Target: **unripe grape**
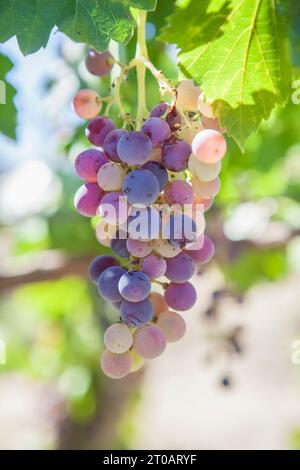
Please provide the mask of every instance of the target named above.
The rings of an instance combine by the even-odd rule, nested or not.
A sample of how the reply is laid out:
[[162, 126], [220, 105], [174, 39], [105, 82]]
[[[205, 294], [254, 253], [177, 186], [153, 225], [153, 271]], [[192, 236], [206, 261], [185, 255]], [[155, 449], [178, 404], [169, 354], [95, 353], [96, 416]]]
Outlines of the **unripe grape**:
[[167, 342], [175, 342], [179, 340], [184, 336], [186, 329], [186, 325], [184, 319], [180, 315], [175, 312], [168, 311], [161, 314], [158, 318], [156, 323], [163, 331], [166, 337]]
[[74, 204], [77, 211], [82, 215], [88, 217], [94, 217], [97, 213], [99, 205], [104, 195], [104, 193], [98, 185], [91, 183], [87, 183], [79, 188], [76, 193], [74, 199]]
[[204, 163], [200, 161], [192, 154], [189, 159], [188, 167], [191, 173], [195, 176], [201, 181], [206, 182], [210, 181], [214, 179], [219, 175], [221, 168], [221, 161], [218, 161], [210, 164]]
[[192, 185], [194, 192], [196, 196], [205, 199], [210, 199], [215, 197], [219, 191], [220, 189], [220, 185], [221, 185], [219, 177], [207, 182], [200, 181], [198, 178], [194, 177], [192, 179]]
[[133, 349], [137, 354], [145, 359], [152, 359], [160, 355], [165, 350], [166, 344], [166, 338], [164, 333], [161, 328], [154, 324], [150, 324], [136, 330], [134, 336]]
[[203, 92], [202, 92], [198, 98], [198, 109], [200, 113], [206, 117], [211, 118], [213, 118], [213, 110], [210, 102], [205, 100], [205, 96]]
[[196, 301], [197, 295], [194, 286], [190, 282], [186, 282], [181, 284], [173, 283], [169, 284], [165, 291], [165, 299], [168, 305], [172, 308], [179, 311], [184, 311], [192, 308]]
[[102, 105], [97, 92], [93, 90], [89, 89], [82, 89], [77, 92], [73, 100], [74, 109], [77, 115], [84, 119], [89, 119], [93, 118], [101, 111]]
[[222, 134], [212, 129], [205, 129], [197, 134], [194, 138], [192, 144], [192, 150], [197, 159], [205, 163], [214, 163], [222, 159], [225, 155], [227, 146], [226, 141]]
[[103, 190], [108, 191], [116, 191], [121, 190], [125, 176], [126, 176], [126, 172], [118, 163], [112, 162], [108, 162], [101, 167], [97, 175], [97, 181], [99, 185]]
[[88, 52], [85, 63], [88, 71], [94, 75], [99, 76], [103, 76], [107, 75], [111, 72], [113, 65], [113, 57], [108, 50], [102, 53], [99, 53], [92, 49]]
[[133, 337], [130, 329], [125, 324], [119, 323], [115, 323], [108, 328], [105, 332], [104, 337], [104, 343], [107, 349], [108, 350], [114, 353], [124, 353], [129, 350], [132, 345], [133, 341]]
[[164, 296], [159, 293], [155, 292], [152, 292], [149, 297], [151, 302], [152, 302], [153, 308], [153, 312], [155, 317], [159, 316], [159, 315], [168, 310], [168, 304], [167, 304], [165, 299]]
[[196, 85], [195, 85], [193, 80], [184, 80], [179, 83], [177, 90], [177, 102], [178, 106], [184, 111], [189, 111], [198, 112], [198, 98], [200, 94], [200, 88]]
[[119, 379], [125, 377], [130, 371], [133, 363], [131, 353], [128, 351], [121, 354], [117, 354], [107, 350], [102, 353], [101, 359], [101, 366], [104, 373], [109, 377], [113, 379]]

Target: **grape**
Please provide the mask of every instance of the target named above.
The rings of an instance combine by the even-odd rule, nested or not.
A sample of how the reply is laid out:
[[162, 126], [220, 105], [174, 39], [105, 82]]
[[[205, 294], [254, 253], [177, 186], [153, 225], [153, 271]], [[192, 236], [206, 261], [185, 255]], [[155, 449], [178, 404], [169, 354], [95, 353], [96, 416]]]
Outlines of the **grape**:
[[141, 241], [136, 239], [128, 238], [127, 241], [127, 248], [129, 252], [131, 255], [139, 258], [143, 258], [147, 256], [151, 253], [152, 249], [152, 245], [150, 242], [146, 241]]
[[119, 266], [112, 266], [103, 271], [98, 280], [98, 289], [100, 294], [105, 300], [113, 302], [117, 302], [122, 300], [122, 297], [119, 292], [118, 288], [118, 284], [120, 279], [122, 275], [126, 273], [126, 270]]
[[166, 344], [166, 338], [161, 328], [154, 324], [150, 324], [143, 327], [137, 330], [134, 335], [133, 348], [136, 353], [140, 356], [145, 359], [152, 359], [160, 355], [165, 350]]
[[122, 136], [120, 138], [117, 144], [117, 152], [119, 157], [121, 161], [131, 166], [136, 165], [141, 165], [145, 163], [150, 158], [152, 151], [152, 144], [150, 138], [145, 134], [141, 132], [131, 131], [133, 132], [128, 132]]
[[183, 213], [179, 214], [172, 214], [169, 218], [169, 220], [164, 229], [164, 234], [165, 238], [169, 239], [172, 246], [178, 249], [184, 247], [187, 242], [192, 242], [196, 240], [198, 234], [197, 231], [197, 227], [195, 221], [189, 216]]
[[159, 316], [156, 324], [162, 329], [166, 337], [167, 342], [175, 342], [179, 340], [184, 336], [186, 329], [186, 325], [184, 319], [180, 315], [175, 312], [169, 311], [163, 313]]
[[128, 224], [128, 232], [131, 238], [141, 240], [141, 241], [157, 239], [159, 237], [161, 230], [161, 219], [160, 214], [156, 208], [152, 207], [147, 207], [131, 206], [129, 211]]
[[189, 167], [190, 172], [195, 176], [201, 181], [206, 182], [208, 182], [214, 179], [219, 175], [221, 168], [221, 161], [218, 161], [210, 164], [204, 163], [200, 161], [192, 154], [190, 157], [188, 165]]
[[190, 282], [186, 282], [181, 284], [175, 283], [170, 283], [165, 291], [165, 299], [168, 305], [172, 308], [176, 310], [183, 311], [190, 309], [195, 304], [197, 295], [194, 286]]
[[129, 327], [121, 323], [115, 323], [106, 330], [104, 334], [104, 342], [106, 349], [114, 353], [124, 353], [129, 350], [132, 345], [133, 341], [133, 336]]
[[87, 183], [79, 188], [76, 193], [74, 199], [74, 204], [77, 211], [82, 215], [88, 217], [92, 217], [96, 215], [101, 200], [104, 195], [104, 193], [97, 184]]
[[115, 239], [111, 240], [111, 248], [114, 253], [119, 256], [123, 258], [129, 258], [130, 256], [130, 254], [127, 248], [127, 239], [122, 239], [124, 238], [118, 239], [120, 238], [113, 238]]
[[161, 117], [165, 114], [169, 107], [169, 103], [165, 102], [161, 102], [158, 104], [151, 110], [150, 117], [156, 117], [160, 118]]
[[144, 363], [144, 359], [139, 356], [135, 351], [131, 350], [130, 352], [132, 356], [132, 359], [133, 363], [130, 372], [135, 372], [139, 370], [140, 370]]
[[121, 192], [111, 192], [105, 194], [102, 198], [99, 207], [99, 212], [100, 214], [108, 224], [124, 224], [128, 217], [128, 207], [126, 199]]
[[127, 197], [129, 204], [142, 204], [149, 205], [155, 202], [159, 194], [159, 184], [158, 180], [154, 174], [148, 170], [138, 169], [130, 172], [126, 177], [124, 181], [123, 188], [123, 192]]
[[213, 198], [205, 199], [200, 197], [196, 197], [193, 201], [193, 211], [195, 206], [195, 209], [197, 205], [201, 206], [198, 208], [203, 212], [204, 212], [208, 211], [211, 207], [213, 203], [214, 199]]
[[153, 307], [151, 302], [149, 299], [145, 299], [139, 302], [130, 302], [126, 300], [123, 301], [120, 308], [120, 313], [122, 321], [127, 324], [134, 327], [140, 327], [148, 323], [152, 319], [153, 313]]
[[200, 264], [205, 264], [207, 263], [213, 258], [215, 251], [214, 243], [212, 241], [208, 236], [204, 235], [203, 245], [201, 249], [195, 250], [189, 250], [188, 253], [191, 256], [195, 263]]
[[157, 162], [153, 161], [150, 161], [145, 164], [142, 168], [148, 170], [154, 174], [158, 180], [160, 189], [161, 192], [165, 187], [168, 181], [168, 173], [164, 166], [161, 164]]
[[145, 134], [149, 136], [154, 147], [160, 146], [164, 141], [170, 138], [171, 134], [170, 127], [167, 122], [163, 120], [158, 117], [151, 117], [145, 121], [141, 129]]
[[92, 260], [92, 261], [89, 266], [89, 273], [90, 277], [94, 283], [98, 284], [98, 280], [103, 271], [112, 266], [119, 266], [119, 263], [114, 257], [106, 255], [101, 255], [103, 256], [98, 256]]
[[101, 366], [104, 373], [109, 377], [113, 379], [119, 379], [125, 377], [130, 372], [133, 362], [131, 353], [128, 351], [121, 354], [117, 354], [107, 350], [102, 353], [101, 359]]
[[115, 129], [115, 125], [109, 118], [101, 117], [97, 117], [90, 121], [86, 129], [86, 135], [90, 142], [95, 146], [102, 147], [104, 143], [106, 137], [111, 131]]
[[173, 246], [165, 239], [156, 239], [154, 242], [154, 248], [153, 248], [157, 253], [166, 258], [171, 258], [176, 256], [180, 253], [181, 249], [180, 247]]
[[119, 283], [119, 291], [122, 297], [126, 300], [132, 302], [139, 302], [145, 299], [149, 296], [151, 289], [151, 281], [148, 275], [140, 271], [128, 271], [120, 278]]
[[175, 172], [180, 171], [187, 169], [188, 165], [188, 160], [191, 153], [191, 147], [187, 142], [178, 140], [174, 143], [167, 144], [163, 147], [162, 154], [162, 162], [165, 167], [170, 170]]
[[167, 269], [165, 274], [168, 279], [173, 282], [178, 283], [183, 283], [189, 280], [193, 275], [195, 271], [195, 264], [191, 256], [186, 253], [182, 252], [175, 257], [167, 260]]
[[181, 127], [180, 126], [182, 122], [182, 119], [180, 114], [176, 108], [174, 105], [170, 112], [166, 115], [166, 120], [170, 127], [172, 131], [174, 131]]
[[195, 195], [204, 199], [210, 199], [216, 196], [220, 189], [220, 181], [219, 177], [207, 182], [200, 181], [198, 178], [193, 177], [192, 180], [192, 185]]
[[209, 101], [205, 101], [205, 97], [203, 91], [198, 98], [198, 111], [203, 115], [206, 117], [211, 118], [213, 118], [213, 110], [211, 105]]
[[198, 110], [198, 98], [201, 92], [199, 87], [195, 85], [193, 80], [182, 80], [177, 87], [177, 103], [180, 108], [184, 111], [188, 111], [197, 112]]
[[111, 239], [114, 238], [116, 231], [116, 226], [108, 224], [103, 220], [101, 220], [96, 226], [96, 237], [99, 243], [100, 243], [104, 246], [109, 247], [111, 246]]
[[123, 181], [126, 175], [126, 171], [117, 163], [113, 162], [108, 162], [103, 165], [100, 169], [97, 176], [97, 180], [99, 185], [103, 190], [108, 191], [119, 191], [122, 187]]
[[150, 295], [150, 299], [152, 303], [154, 312], [154, 316], [157, 317], [162, 313], [168, 310], [168, 306], [164, 298], [164, 296], [159, 293], [155, 292], [152, 292]]
[[82, 151], [77, 157], [75, 161], [75, 169], [78, 176], [84, 180], [90, 183], [97, 183], [97, 174], [99, 170], [104, 164], [108, 162], [107, 158], [104, 153], [95, 149], [87, 149], [89, 150]]
[[218, 132], [212, 129], [205, 129], [197, 134], [194, 138], [192, 144], [192, 149], [197, 159], [205, 163], [214, 163], [222, 159], [226, 152], [226, 147], [227, 147], [225, 138]]
[[164, 193], [165, 199], [169, 204], [178, 204], [182, 205], [187, 204], [191, 204], [193, 200], [193, 190], [190, 184], [184, 181], [179, 180], [175, 180], [168, 184], [166, 188]]
[[145, 258], [142, 263], [142, 270], [151, 278], [156, 278], [164, 275], [166, 271], [167, 264], [165, 259], [162, 257], [152, 254], [151, 254]]
[[105, 138], [104, 142], [103, 149], [108, 158], [113, 161], [120, 163], [121, 161], [117, 153], [117, 145], [119, 140], [122, 136], [126, 134], [126, 131], [122, 129], [117, 129], [110, 131]]
[[204, 129], [203, 128], [203, 125], [193, 121], [189, 123], [189, 127], [182, 127], [179, 133], [180, 140], [181, 139], [187, 141], [191, 146], [193, 139], [197, 133]]
[[102, 53], [99, 53], [92, 49], [89, 51], [85, 61], [85, 64], [88, 71], [94, 75], [99, 76], [103, 76], [107, 75], [111, 72], [113, 65], [113, 57], [108, 50]]
[[89, 119], [93, 118], [101, 111], [102, 105], [97, 92], [93, 90], [89, 89], [82, 89], [77, 92], [73, 100], [73, 106], [75, 111], [77, 115], [84, 119]]
[[205, 129], [213, 129], [219, 132], [220, 133], [225, 133], [226, 131], [226, 129], [221, 127], [221, 126], [219, 118], [209, 118], [205, 116], [202, 116], [201, 119], [202, 124]]

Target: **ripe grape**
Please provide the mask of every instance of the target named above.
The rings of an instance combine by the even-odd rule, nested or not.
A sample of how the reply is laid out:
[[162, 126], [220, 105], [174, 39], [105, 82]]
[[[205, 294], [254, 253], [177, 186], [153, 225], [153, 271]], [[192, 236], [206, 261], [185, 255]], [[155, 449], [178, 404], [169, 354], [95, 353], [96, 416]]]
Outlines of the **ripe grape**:
[[193, 152], [197, 159], [205, 163], [214, 163], [222, 159], [225, 155], [227, 146], [226, 141], [222, 134], [212, 129], [205, 129], [197, 134], [194, 138], [192, 144], [192, 148]]
[[102, 165], [100, 169], [97, 176], [97, 181], [99, 185], [103, 190], [108, 191], [117, 191], [121, 189], [123, 184], [123, 181], [126, 175], [126, 171], [117, 163], [113, 162], [109, 162]]
[[180, 108], [184, 111], [188, 111], [197, 112], [198, 110], [198, 98], [201, 92], [199, 87], [195, 85], [193, 80], [182, 80], [177, 87], [177, 103]]
[[142, 168], [148, 170], [154, 174], [158, 180], [159, 184], [159, 188], [161, 192], [165, 187], [168, 181], [168, 173], [164, 166], [158, 162], [152, 161], [150, 161], [145, 164]]
[[150, 324], [136, 330], [135, 335], [134, 333], [133, 348], [137, 354], [145, 359], [152, 359], [160, 355], [165, 350], [166, 344], [166, 338], [164, 333], [161, 328], [154, 324]]
[[77, 115], [84, 119], [89, 119], [93, 118], [101, 111], [102, 105], [97, 92], [93, 90], [89, 89], [82, 89], [77, 92], [73, 100], [74, 109]]
[[95, 149], [89, 149], [81, 152], [77, 157], [75, 161], [75, 170], [78, 176], [82, 179], [90, 183], [97, 183], [97, 174], [99, 170], [104, 164], [108, 162], [108, 160], [104, 153]]
[[219, 177], [207, 182], [201, 181], [198, 178], [194, 177], [192, 179], [192, 185], [194, 192], [196, 196], [205, 199], [210, 199], [215, 197], [219, 191], [220, 189], [220, 185], [221, 185]]
[[89, 266], [89, 273], [90, 277], [94, 283], [98, 284], [98, 280], [103, 271], [112, 266], [119, 266], [119, 263], [114, 257], [106, 255], [101, 255], [103, 256], [98, 256], [92, 260], [92, 261]]
[[181, 284], [175, 283], [170, 283], [165, 291], [165, 299], [168, 305], [175, 310], [184, 311], [192, 308], [196, 301], [197, 294], [195, 288], [190, 282], [186, 282]]
[[141, 132], [131, 131], [133, 132], [128, 132], [122, 136], [120, 138], [117, 144], [117, 152], [119, 157], [121, 161], [131, 166], [136, 165], [141, 165], [145, 163], [150, 158], [152, 151], [152, 144], [150, 138], [145, 134]]
[[162, 154], [162, 162], [165, 167], [170, 170], [176, 172], [185, 170], [188, 166], [188, 160], [191, 153], [191, 146], [185, 141], [178, 140], [174, 143], [167, 144], [163, 147]]
[[162, 222], [159, 211], [152, 206], [144, 207], [139, 207], [140, 205], [135, 206], [131, 206], [129, 210], [128, 225], [128, 233], [132, 239], [137, 239], [143, 241], [156, 239], [160, 236]]
[[130, 302], [126, 300], [123, 301], [120, 308], [120, 314], [122, 321], [130, 326], [136, 327], [140, 327], [148, 323], [152, 319], [153, 313], [153, 307], [151, 301], [147, 298], [139, 302]]
[[211, 118], [213, 118], [213, 110], [210, 102], [205, 100], [205, 96], [203, 92], [202, 92], [199, 97], [198, 100], [198, 111], [203, 115], [206, 117]]
[[109, 192], [104, 195], [101, 200], [99, 207], [99, 212], [100, 214], [108, 224], [124, 224], [128, 217], [128, 207], [126, 199], [121, 192]]
[[156, 239], [154, 242], [154, 246], [153, 248], [157, 253], [166, 258], [171, 258], [176, 256], [180, 253], [181, 249], [180, 247], [173, 246], [165, 239]]
[[195, 264], [191, 256], [186, 253], [182, 252], [175, 257], [167, 260], [167, 267], [165, 275], [171, 281], [177, 283], [183, 283], [189, 280], [193, 275], [195, 271]]
[[109, 377], [113, 379], [119, 379], [125, 377], [130, 372], [133, 362], [131, 353], [128, 351], [121, 354], [117, 354], [107, 350], [102, 353], [101, 359], [101, 366], [104, 373]]
[[190, 184], [184, 181], [179, 180], [175, 180], [168, 184], [165, 190], [164, 195], [166, 201], [170, 204], [178, 204], [182, 205], [187, 204], [191, 204], [193, 200], [193, 190]]
[[88, 71], [94, 75], [99, 76], [103, 76], [107, 75], [111, 72], [113, 65], [113, 57], [108, 50], [102, 53], [99, 53], [92, 49], [89, 51], [85, 61], [85, 64]]
[[168, 306], [165, 300], [164, 296], [159, 293], [155, 292], [152, 292], [150, 295], [150, 299], [152, 303], [153, 307], [154, 316], [157, 317], [164, 312], [168, 310]]
[[111, 131], [115, 129], [115, 125], [109, 118], [103, 117], [96, 117], [88, 123], [86, 130], [86, 135], [89, 141], [95, 146], [102, 147], [104, 143], [105, 138]]
[[130, 254], [133, 256], [140, 258], [144, 258], [150, 254], [152, 250], [152, 244], [148, 241], [141, 241], [136, 239], [128, 238], [127, 241], [127, 248]]
[[101, 200], [104, 195], [104, 193], [98, 185], [91, 183], [87, 183], [79, 188], [76, 193], [74, 199], [74, 204], [77, 211], [82, 215], [88, 217], [92, 217], [96, 215]]
[[209, 262], [213, 257], [215, 252], [215, 248], [214, 244], [210, 238], [206, 235], [204, 235], [204, 237], [203, 244], [201, 248], [196, 250], [188, 250], [188, 254], [191, 256], [195, 263], [200, 264], [205, 264]]
[[139, 370], [140, 370], [144, 363], [144, 359], [139, 356], [134, 350], [131, 350], [130, 352], [132, 356], [132, 361], [133, 361], [130, 372], [135, 372]]
[[190, 172], [195, 176], [201, 181], [206, 182], [208, 182], [214, 179], [219, 175], [221, 168], [221, 161], [218, 161], [210, 164], [204, 163], [200, 161], [192, 154], [190, 157], [188, 165]]
[[186, 329], [186, 325], [184, 319], [180, 315], [175, 312], [168, 311], [161, 314], [158, 318], [156, 323], [163, 331], [166, 337], [167, 342], [175, 342], [179, 340], [184, 336]]
[[159, 184], [158, 180], [154, 174], [148, 170], [138, 169], [130, 172], [126, 177], [124, 181], [123, 188], [123, 192], [127, 197], [129, 204], [142, 204], [149, 205], [155, 202], [159, 194]]
[[111, 239], [111, 248], [114, 253], [119, 256], [123, 258], [127, 258], [127, 260], [130, 256], [130, 254], [127, 248], [127, 239], [121, 238], [116, 238], [118, 237]]
[[118, 302], [122, 300], [122, 297], [119, 292], [118, 285], [120, 278], [126, 273], [125, 269], [119, 266], [112, 266], [103, 271], [98, 280], [98, 289], [101, 296], [106, 300], [113, 302]]
[[106, 330], [104, 334], [104, 343], [107, 349], [108, 350], [114, 353], [124, 353], [129, 350], [132, 345], [133, 341], [133, 336], [129, 327], [121, 323], [115, 323]]
[[169, 107], [169, 103], [167, 102], [161, 102], [158, 104], [151, 110], [150, 117], [156, 117], [160, 118], [161, 117], [165, 114]]
[[145, 299], [149, 296], [151, 289], [151, 281], [148, 275], [140, 271], [128, 271], [120, 278], [119, 283], [119, 291], [122, 297], [126, 300], [132, 302], [139, 302]]
[[156, 278], [164, 275], [166, 271], [167, 264], [165, 259], [163, 257], [155, 255], [156, 254], [151, 254], [145, 258], [142, 263], [142, 270], [151, 278]]
[[163, 120], [158, 117], [151, 117], [145, 121], [142, 127], [142, 132], [149, 136], [154, 147], [160, 146], [164, 141], [170, 138], [171, 134], [170, 127], [167, 122]]
[[117, 145], [120, 138], [125, 134], [126, 134], [126, 131], [122, 129], [117, 129], [110, 131], [105, 138], [103, 146], [103, 149], [108, 158], [113, 161], [116, 162], [120, 163], [121, 161], [117, 153]]

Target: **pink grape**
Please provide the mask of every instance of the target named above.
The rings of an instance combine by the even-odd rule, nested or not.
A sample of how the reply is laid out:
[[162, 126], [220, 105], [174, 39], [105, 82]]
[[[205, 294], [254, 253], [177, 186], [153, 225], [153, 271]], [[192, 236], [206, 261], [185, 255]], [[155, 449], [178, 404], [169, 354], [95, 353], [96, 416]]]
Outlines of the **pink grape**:
[[159, 146], [166, 140], [170, 138], [171, 134], [170, 128], [166, 121], [163, 120], [158, 117], [151, 117], [145, 121], [142, 127], [142, 132], [149, 136], [152, 142], [153, 146]]
[[186, 253], [182, 252], [175, 257], [167, 260], [167, 269], [165, 274], [168, 279], [173, 282], [178, 283], [183, 283], [189, 280], [193, 275], [195, 271], [195, 264], [191, 256]]
[[102, 105], [97, 92], [93, 90], [89, 89], [82, 89], [77, 92], [73, 100], [73, 106], [75, 111], [77, 115], [84, 119], [89, 119], [93, 118], [101, 111]]
[[193, 190], [190, 184], [184, 181], [180, 180], [175, 180], [169, 183], [165, 189], [164, 196], [166, 201], [170, 204], [178, 204], [182, 205], [187, 204], [191, 204], [193, 200]]
[[109, 118], [101, 117], [97, 117], [90, 121], [86, 129], [86, 135], [90, 142], [95, 146], [102, 147], [104, 143], [106, 137], [111, 131], [115, 129], [115, 125]]
[[119, 262], [113, 257], [108, 255], [101, 255], [103, 256], [98, 256], [92, 260], [92, 261], [89, 266], [89, 275], [93, 282], [97, 284], [99, 278], [103, 271], [112, 266], [119, 266]]
[[167, 144], [163, 147], [162, 154], [162, 162], [165, 167], [170, 170], [176, 172], [185, 170], [188, 166], [188, 160], [191, 153], [191, 146], [185, 141], [178, 140], [174, 143]]
[[218, 161], [210, 164], [204, 163], [200, 161], [192, 154], [190, 157], [188, 165], [189, 167], [190, 172], [195, 176], [201, 181], [206, 182], [208, 182], [214, 179], [219, 175], [221, 168], [221, 161]]
[[226, 141], [222, 134], [212, 129], [205, 129], [197, 134], [194, 138], [192, 144], [192, 150], [197, 159], [205, 163], [214, 163], [220, 160], [224, 157], [227, 148]]
[[136, 330], [134, 335], [133, 346], [134, 351], [140, 356], [145, 359], [152, 359], [160, 355], [165, 350], [166, 346], [166, 338], [164, 333], [161, 328], [154, 324], [150, 324]]
[[161, 117], [165, 114], [169, 107], [169, 103], [167, 102], [161, 102], [158, 104], [151, 110], [150, 117], [156, 117], [160, 118]]
[[168, 305], [165, 300], [164, 296], [159, 293], [155, 292], [152, 292], [149, 297], [151, 302], [152, 302], [153, 308], [153, 312], [155, 317], [159, 316], [159, 315], [168, 310]]
[[124, 299], [130, 302], [139, 302], [145, 299], [149, 296], [151, 289], [151, 281], [148, 275], [142, 272], [143, 271], [128, 271], [120, 278], [118, 287], [121, 295]]
[[126, 131], [122, 129], [117, 129], [110, 131], [105, 138], [104, 142], [103, 149], [108, 158], [113, 161], [116, 162], [120, 163], [121, 161], [117, 153], [117, 145], [119, 140], [122, 136], [126, 134]]
[[216, 196], [220, 189], [221, 184], [220, 181], [219, 177], [207, 182], [200, 181], [198, 178], [194, 177], [192, 179], [192, 185], [195, 195], [204, 199], [210, 199]]
[[180, 315], [175, 312], [168, 311], [161, 314], [158, 318], [156, 323], [163, 331], [166, 337], [167, 342], [175, 342], [179, 340], [184, 336], [186, 329], [186, 325], [184, 319]]
[[196, 264], [205, 264], [209, 262], [213, 257], [215, 252], [215, 248], [214, 244], [210, 238], [206, 235], [204, 235], [203, 245], [201, 249], [195, 250], [188, 250], [188, 253], [192, 258]]
[[166, 260], [162, 257], [158, 256], [154, 254], [151, 254], [145, 258], [142, 263], [142, 270], [151, 278], [156, 278], [164, 275], [166, 271], [167, 265]]
[[119, 157], [121, 161], [131, 166], [136, 165], [141, 165], [148, 161], [151, 155], [152, 151], [152, 144], [150, 139], [147, 135], [142, 132], [131, 131], [123, 135], [119, 140], [117, 144], [117, 152]]
[[121, 354], [117, 354], [107, 350], [102, 353], [101, 359], [101, 366], [104, 373], [109, 377], [113, 379], [119, 379], [125, 377], [130, 372], [132, 365], [132, 357], [129, 351]]
[[76, 193], [74, 199], [74, 204], [77, 211], [82, 215], [88, 217], [94, 217], [97, 213], [99, 205], [104, 195], [104, 193], [98, 185], [91, 183], [87, 183], [79, 188]]
[[140, 327], [148, 323], [152, 319], [153, 313], [153, 307], [151, 301], [147, 298], [139, 302], [130, 302], [126, 300], [123, 301], [120, 307], [120, 314], [122, 321], [130, 326], [136, 327]]
[[104, 343], [107, 349], [108, 350], [114, 353], [124, 353], [129, 350], [132, 345], [133, 341], [133, 337], [130, 328], [124, 324], [120, 323], [115, 323], [106, 330], [104, 334]]
[[198, 99], [201, 91], [199, 87], [195, 85], [193, 80], [182, 80], [177, 87], [177, 104], [183, 111], [187, 111], [198, 112]]
[[184, 311], [192, 308], [196, 301], [197, 294], [195, 288], [190, 282], [186, 282], [181, 284], [175, 283], [170, 283], [165, 291], [165, 299], [168, 305], [172, 308], [179, 311]]
[[130, 254], [138, 258], [144, 258], [150, 254], [152, 250], [152, 245], [150, 242], [146, 241], [141, 241], [136, 239], [128, 238], [127, 241], [127, 248]]
[[97, 174], [99, 170], [104, 164], [108, 162], [108, 160], [104, 153], [95, 149], [89, 149], [81, 152], [77, 157], [75, 161], [75, 169], [78, 176], [82, 179], [90, 183], [97, 183]]
[[126, 222], [128, 215], [128, 206], [123, 194], [124, 193], [118, 192], [109, 192], [104, 195], [101, 200], [99, 207], [99, 212], [100, 214], [108, 224], [112, 224], [114, 225], [118, 224], [122, 224]]
[[116, 162], [108, 162], [101, 166], [97, 175], [97, 181], [99, 185], [103, 190], [108, 191], [117, 191], [121, 189], [123, 184], [124, 179], [126, 175], [126, 171]]
[[88, 53], [85, 63], [87, 70], [94, 75], [99, 76], [103, 76], [107, 75], [111, 72], [113, 65], [113, 57], [108, 50], [102, 53], [99, 53], [91, 48]]
[[199, 205], [201, 210], [204, 212], [208, 211], [211, 208], [214, 201], [214, 199], [212, 198], [206, 199], [199, 197], [195, 197], [192, 204], [193, 204], [193, 210], [196, 210], [197, 205]]

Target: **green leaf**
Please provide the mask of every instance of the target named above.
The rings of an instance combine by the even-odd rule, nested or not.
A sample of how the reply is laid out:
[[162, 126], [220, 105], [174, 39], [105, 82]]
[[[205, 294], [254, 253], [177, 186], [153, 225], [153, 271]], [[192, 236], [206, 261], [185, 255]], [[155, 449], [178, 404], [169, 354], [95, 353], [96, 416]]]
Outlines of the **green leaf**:
[[263, 119], [267, 119], [276, 104], [282, 104], [286, 101], [289, 87], [290, 67], [281, 30], [282, 25], [278, 21], [273, 0], [191, 0], [169, 17], [168, 22], [162, 33], [161, 38], [175, 44], [180, 48], [179, 65], [186, 76], [194, 79], [201, 87], [208, 99], [212, 100], [215, 113], [219, 115], [222, 124], [242, 148], [249, 134], [257, 129]]
[[136, 8], [144, 10], [151, 11], [155, 10], [157, 4], [157, 0], [122, 0], [122, 4], [123, 3], [126, 5]]
[[4, 104], [0, 98], [0, 132], [13, 139], [17, 138], [15, 130], [16, 128], [17, 112], [14, 104], [13, 99], [16, 93], [16, 89], [11, 85], [4, 80], [8, 72], [12, 69], [13, 65], [9, 58], [1, 54], [0, 55], [0, 90], [5, 93], [5, 102]]

